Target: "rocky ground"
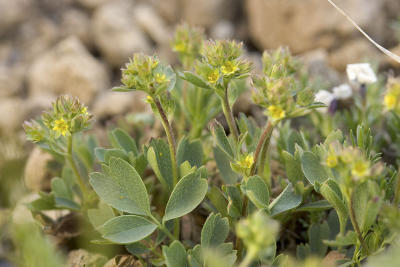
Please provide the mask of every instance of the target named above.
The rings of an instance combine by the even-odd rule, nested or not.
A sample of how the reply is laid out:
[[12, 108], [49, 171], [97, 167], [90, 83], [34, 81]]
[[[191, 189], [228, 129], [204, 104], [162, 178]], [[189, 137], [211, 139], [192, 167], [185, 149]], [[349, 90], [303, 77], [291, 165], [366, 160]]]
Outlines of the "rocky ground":
[[[36, 116], [58, 95], [68, 93], [78, 97], [89, 106], [99, 122], [130, 111], [146, 111], [139, 94], [121, 94], [110, 92], [109, 87], [118, 84], [120, 68], [134, 52], [157, 53], [164, 60], [175, 64], [176, 58], [169, 46], [175, 25], [181, 21], [204, 27], [211, 38], [219, 39], [230, 38], [244, 40], [251, 58], [267, 49], [287, 44], [294, 53], [303, 57], [311, 72], [320, 75], [332, 85], [340, 83], [342, 72], [347, 64], [369, 59], [384, 66], [394, 66], [354, 29], [327, 1], [311, 0], [159, 0], [0, 0], [0, 138], [5, 144], [10, 136], [23, 138], [21, 123]], [[336, 0], [337, 4], [341, 6], [375, 39], [387, 47], [399, 50], [392, 25], [400, 11], [400, 2], [396, 0]], [[49, 159], [39, 151], [33, 151], [27, 166], [42, 166]], [[238, 108], [244, 110], [249, 108], [245, 96]], [[38, 190], [34, 185], [28, 187]]]

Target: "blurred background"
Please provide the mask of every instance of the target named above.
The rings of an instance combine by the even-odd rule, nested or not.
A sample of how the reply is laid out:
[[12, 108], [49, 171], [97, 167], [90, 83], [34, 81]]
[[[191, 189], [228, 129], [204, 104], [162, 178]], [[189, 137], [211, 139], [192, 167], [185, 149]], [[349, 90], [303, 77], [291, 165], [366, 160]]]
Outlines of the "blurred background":
[[[68, 93], [78, 97], [89, 106], [96, 117], [98, 128], [102, 127], [131, 112], [147, 112], [141, 95], [136, 93], [128, 94], [111, 93], [111, 86], [119, 84], [120, 69], [134, 52], [157, 53], [161, 59], [172, 64], [177, 62], [176, 55], [170, 50], [170, 42], [176, 25], [182, 22], [203, 27], [208, 37], [215, 39], [235, 39], [243, 41], [248, 52], [247, 57], [254, 59], [256, 66], [263, 50], [286, 46], [295, 54], [302, 58], [311, 73], [322, 78], [323, 86], [327, 88], [340, 84], [344, 79], [344, 71], [347, 64], [367, 61], [383, 71], [397, 73], [400, 66], [391, 61], [373, 46], [325, 0], [125, 0], [0, 0], [0, 240], [8, 232], [4, 226], [12, 209], [26, 192], [36, 192], [47, 188], [50, 176], [48, 169], [52, 157], [27, 143], [21, 126], [24, 121], [38, 116], [57, 95]], [[345, 10], [371, 37], [395, 53], [400, 54], [400, 0], [335, 0], [337, 4]], [[248, 112], [252, 109], [249, 98], [243, 96], [234, 111]], [[0, 258], [10, 248], [6, 241], [0, 242]]]

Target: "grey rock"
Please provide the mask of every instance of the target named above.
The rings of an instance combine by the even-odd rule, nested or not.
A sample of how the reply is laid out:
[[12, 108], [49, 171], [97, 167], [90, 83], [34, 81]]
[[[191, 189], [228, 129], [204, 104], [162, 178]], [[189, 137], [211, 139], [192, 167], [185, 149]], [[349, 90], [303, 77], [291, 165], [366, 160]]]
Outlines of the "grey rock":
[[[288, 45], [294, 53], [298, 53], [318, 48], [331, 48], [340, 44], [358, 33], [352, 24], [350, 23], [326, 1], [316, 0], [271, 0], [267, 1], [263, 0], [246, 0], [246, 8], [249, 25], [250, 36], [257, 46], [262, 49], [273, 48], [283, 45]], [[378, 41], [382, 41], [384, 37], [383, 32], [386, 23], [386, 18], [384, 12], [384, 1], [358, 0], [336, 0], [336, 4], [341, 7], [362, 27]]]
[[97, 93], [109, 87], [109, 76], [105, 66], [91, 55], [76, 37], [71, 37], [62, 41], [55, 47], [37, 59], [33, 64], [29, 72], [29, 94], [32, 96], [44, 93], [49, 93], [57, 95], [62, 94], [70, 94], [77, 97], [88, 105]]
[[134, 5], [132, 1], [126, 0], [117, 0], [104, 4], [95, 11], [91, 27], [94, 39], [94, 40], [100, 51], [104, 56], [108, 63], [115, 67], [121, 67], [134, 52], [149, 52], [150, 48], [150, 44], [148, 40], [137, 24], [134, 18]]

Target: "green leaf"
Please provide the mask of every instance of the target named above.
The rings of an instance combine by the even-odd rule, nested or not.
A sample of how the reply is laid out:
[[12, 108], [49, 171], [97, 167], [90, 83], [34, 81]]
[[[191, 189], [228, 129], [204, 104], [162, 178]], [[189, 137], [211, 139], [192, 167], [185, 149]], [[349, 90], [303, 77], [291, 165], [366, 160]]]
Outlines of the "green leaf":
[[177, 161], [178, 165], [182, 164], [183, 162], [188, 161], [192, 167], [193, 166], [199, 167], [202, 165], [203, 155], [203, 151], [202, 146], [200, 141], [198, 140], [191, 142], [186, 137], [182, 139], [177, 148]]
[[56, 209], [55, 204], [55, 200], [54, 193], [51, 193], [39, 192], [39, 196], [41, 197], [27, 204], [28, 209], [32, 211], [36, 211], [51, 210]]
[[311, 152], [307, 151], [302, 154], [301, 159], [301, 163], [303, 172], [308, 181], [314, 186], [315, 182], [322, 183], [327, 180], [329, 176], [324, 166], [321, 165], [319, 157], [314, 154]]
[[282, 155], [285, 162], [285, 167], [288, 180], [293, 184], [297, 183], [299, 181], [303, 181], [305, 178], [303, 171], [301, 167], [301, 164], [299, 152], [297, 150], [294, 152], [294, 156], [288, 152], [283, 150]]
[[106, 149], [101, 147], [97, 147], [96, 149], [95, 147], [95, 155], [98, 161], [103, 162], [105, 162], [105, 155]]
[[113, 140], [113, 145], [117, 148], [122, 149], [127, 153], [132, 152], [136, 157], [139, 153], [136, 144], [133, 139], [129, 136], [130, 135], [121, 129], [117, 128], [118, 129], [114, 129], [111, 133], [111, 136]]
[[245, 191], [250, 200], [260, 209], [268, 208], [269, 202], [269, 190], [267, 184], [265, 183], [263, 179], [258, 176], [251, 176], [247, 181], [245, 185]]
[[228, 204], [223, 194], [218, 187], [214, 185], [215, 186], [212, 186], [207, 196], [207, 197], [218, 212], [225, 216], [227, 215], [227, 204]]
[[222, 244], [226, 239], [229, 233], [229, 222], [227, 218], [222, 218], [221, 214], [215, 214], [211, 213], [203, 226], [201, 233], [201, 243], [202, 247], [216, 247]]
[[323, 183], [320, 189], [321, 194], [322, 194], [327, 201], [329, 201], [335, 209], [338, 215], [340, 226], [343, 231], [346, 227], [346, 223], [348, 215], [347, 209], [339, 189], [338, 185], [332, 180], [330, 179]]
[[176, 218], [180, 217], [190, 212], [198, 206], [204, 198], [207, 192], [208, 186], [207, 180], [200, 178], [197, 173], [191, 173], [182, 178], [177, 184], [173, 190], [166, 206], [165, 214], [162, 221], [167, 221]]
[[310, 212], [314, 212], [328, 210], [332, 208], [332, 205], [326, 200], [319, 200], [321, 201], [317, 201], [305, 204], [296, 209], [296, 212], [302, 212], [306, 211]]
[[222, 188], [226, 195], [226, 197], [228, 201], [227, 212], [228, 210], [228, 215], [233, 218], [240, 218], [241, 216], [243, 206], [242, 197], [240, 191], [236, 186], [230, 185], [224, 185]]
[[129, 161], [129, 158], [127, 154], [124, 150], [120, 149], [106, 149], [104, 153], [104, 163], [105, 161], [108, 165], [112, 157], [116, 158], [119, 158], [124, 160], [125, 161]]
[[281, 214], [297, 207], [301, 204], [302, 200], [302, 196], [297, 194], [294, 190], [292, 184], [288, 184], [288, 185], [283, 191], [269, 206], [270, 212], [271, 210], [271, 215], [274, 216]]
[[326, 254], [328, 248], [323, 242], [323, 240], [325, 240], [329, 238], [329, 229], [328, 224], [325, 222], [321, 224], [313, 224], [309, 227], [308, 232], [310, 249], [312, 254], [322, 257]]
[[150, 252], [150, 249], [148, 248], [143, 244], [139, 242], [134, 242], [136, 243], [129, 244], [125, 246], [126, 250], [133, 255], [138, 256], [145, 254]]
[[200, 245], [198, 243], [193, 249], [188, 251], [188, 257], [190, 264], [191, 267], [203, 267], [204, 264], [202, 263], [204, 262], [202, 253], [202, 249]]
[[380, 208], [383, 202], [383, 198], [378, 186], [375, 182], [367, 182], [369, 181], [363, 183], [356, 187], [353, 196], [353, 202], [356, 219], [359, 225], [362, 232], [368, 231], [372, 224], [374, 224], [377, 216], [380, 210]]
[[191, 266], [189, 265], [187, 253], [184, 247], [179, 241], [175, 240], [169, 247], [165, 246], [163, 246], [162, 251], [163, 249], [163, 254], [166, 260], [166, 263], [167, 267], [187, 267]]
[[111, 158], [110, 163], [110, 175], [105, 175], [101, 173], [90, 173], [90, 184], [103, 201], [115, 208], [121, 211], [141, 215], [146, 215], [150, 214], [150, 205], [146, 188], [141, 178], [136, 171], [130, 164], [123, 160], [115, 158]]
[[150, 143], [150, 147], [147, 153], [147, 159], [154, 172], [161, 183], [167, 190], [172, 191], [173, 187], [173, 182], [172, 163], [169, 149], [168, 145], [165, 141], [161, 139], [156, 140], [152, 139]]
[[353, 231], [349, 231], [345, 236], [339, 235], [337, 235], [336, 240], [324, 240], [323, 242], [329, 246], [336, 247], [340, 247], [352, 245], [357, 244], [358, 240], [357, 234]]
[[220, 123], [216, 122], [212, 130], [216, 144], [216, 145], [232, 159], [234, 158], [234, 151], [227, 137], [224, 129]]
[[111, 219], [105, 223], [99, 228], [99, 232], [102, 234], [103, 238], [108, 240], [114, 243], [123, 244], [127, 244], [136, 242], [141, 240], [153, 233], [157, 227], [157, 225], [150, 221], [140, 216], [132, 215], [123, 215]]
[[96, 228], [102, 225], [107, 221], [114, 217], [114, 213], [111, 207], [108, 205], [102, 202], [101, 201], [97, 209], [89, 209], [87, 214], [90, 222]]
[[51, 184], [51, 188], [54, 195], [55, 202], [55, 206], [59, 208], [65, 208], [73, 210], [78, 210], [81, 208], [78, 204], [73, 201], [73, 196], [72, 191], [68, 187], [64, 181], [64, 180], [58, 177], [52, 179]]
[[232, 170], [228, 156], [220, 147], [217, 146], [213, 148], [213, 152], [215, 161], [221, 176], [225, 184], [235, 184], [240, 178], [240, 176]]
[[211, 90], [213, 88], [209, 86], [207, 82], [204, 81], [201, 77], [194, 74], [188, 71], [183, 71], [185, 72], [179, 72], [178, 74], [181, 79], [185, 80], [198, 87]]
[[113, 86], [112, 91], [119, 92], [128, 92], [136, 90], [136, 89], [124, 87], [114, 87]]

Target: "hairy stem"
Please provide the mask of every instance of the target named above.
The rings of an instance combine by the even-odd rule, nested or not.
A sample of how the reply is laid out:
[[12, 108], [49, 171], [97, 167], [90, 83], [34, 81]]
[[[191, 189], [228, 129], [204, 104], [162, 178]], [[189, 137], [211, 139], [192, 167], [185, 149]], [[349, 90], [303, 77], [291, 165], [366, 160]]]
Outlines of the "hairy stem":
[[82, 195], [83, 202], [85, 202], [85, 199], [88, 193], [88, 191], [85, 183], [82, 177], [79, 172], [75, 162], [73, 158], [72, 149], [73, 137], [71, 134], [67, 139], [67, 160], [73, 172], [76, 177], [77, 181], [81, 191]]
[[[254, 175], [257, 169], [257, 164], [259, 160], [261, 154], [260, 164], [259, 168], [263, 168], [264, 163], [269, 144], [269, 141], [271, 137], [273, 129], [273, 124], [269, 121], [261, 136], [256, 148], [254, 156], [254, 161], [251, 168], [250, 175], [250, 177]], [[241, 238], [236, 237], [235, 245], [238, 252], [238, 259], [240, 260], [242, 256], [242, 243], [240, 239]], [[247, 215], [248, 201], [248, 197], [244, 194], [242, 212], [242, 217], [248, 216]]]
[[[235, 246], [238, 254], [238, 260], [240, 260], [242, 259], [243, 249], [243, 245], [241, 239], [237, 236], [236, 235]], [[244, 195], [243, 201], [242, 212], [242, 217], [246, 217], [247, 215], [248, 203], [248, 199], [247, 195]]]
[[396, 178], [397, 182], [396, 187], [394, 199], [394, 204], [397, 205], [398, 205], [400, 198], [400, 166], [397, 172]]
[[254, 156], [254, 161], [251, 168], [250, 174], [252, 175], [256, 174], [257, 164], [259, 164], [259, 168], [263, 170], [264, 166], [264, 163], [269, 145], [270, 138], [271, 138], [274, 127], [272, 123], [270, 122], [269, 121], [261, 136], [256, 148]]
[[[169, 146], [170, 153], [171, 155], [173, 179], [173, 186], [174, 188], [178, 181], [178, 170], [176, 156], [176, 145], [171, 125], [169, 122], [165, 112], [159, 100], [160, 99], [154, 98], [154, 102], [160, 115], [162, 124], [165, 130]], [[174, 220], [174, 235], [176, 239], [179, 239], [179, 235], [180, 229], [179, 219]]]
[[224, 96], [221, 100], [222, 100], [222, 106], [223, 112], [229, 127], [230, 131], [234, 137], [235, 141], [238, 141], [239, 135], [238, 130], [236, 126], [235, 120], [230, 106], [229, 104], [228, 91], [228, 86], [226, 86]]
[[361, 234], [360, 228], [356, 219], [354, 207], [353, 202], [353, 191], [350, 195], [349, 200], [349, 204], [350, 216], [351, 222], [358, 236], [358, 238], [361, 244], [367, 255], [369, 255], [370, 254], [368, 249], [362, 236], [362, 232]]

